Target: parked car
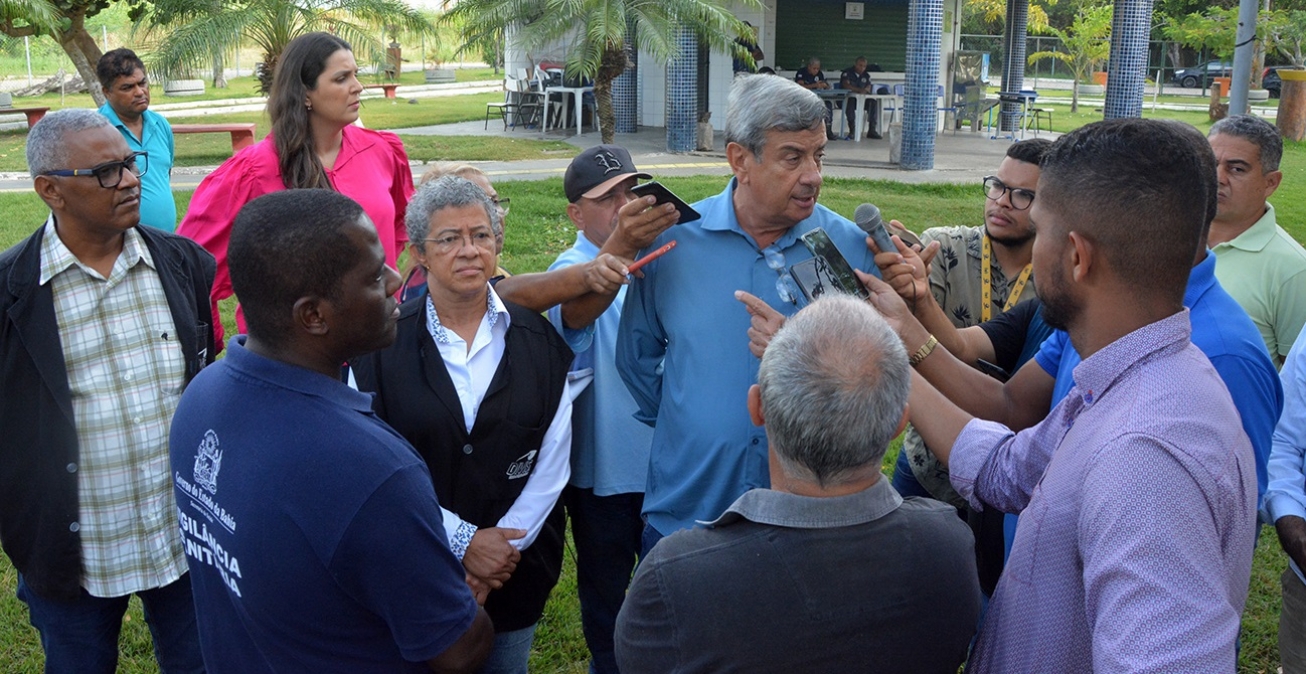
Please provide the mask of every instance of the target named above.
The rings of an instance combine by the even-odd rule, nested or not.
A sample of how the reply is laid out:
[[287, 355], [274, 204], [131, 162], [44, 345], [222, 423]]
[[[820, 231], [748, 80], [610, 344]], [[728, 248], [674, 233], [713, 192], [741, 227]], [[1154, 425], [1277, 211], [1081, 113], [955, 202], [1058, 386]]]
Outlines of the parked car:
[[1232, 63], [1217, 61], [1209, 61], [1193, 67], [1177, 70], [1171, 81], [1183, 87], [1190, 88], [1200, 87], [1205, 88], [1216, 77], [1232, 77]]
[[1281, 85], [1281, 80], [1276, 67], [1269, 67], [1264, 70], [1262, 81], [1262, 88], [1268, 91], [1271, 97], [1276, 98], [1280, 97]]

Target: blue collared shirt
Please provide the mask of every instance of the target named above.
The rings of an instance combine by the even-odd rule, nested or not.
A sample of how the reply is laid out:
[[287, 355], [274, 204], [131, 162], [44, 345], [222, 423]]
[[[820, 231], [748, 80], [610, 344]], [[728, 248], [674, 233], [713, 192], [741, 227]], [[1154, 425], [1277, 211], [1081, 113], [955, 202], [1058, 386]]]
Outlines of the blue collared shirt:
[[[765, 429], [751, 424], [746, 405], [747, 390], [756, 380], [759, 360], [748, 351], [749, 314], [733, 294], [740, 289], [759, 297], [785, 315], [792, 315], [799, 307], [780, 298], [776, 281], [786, 271], [773, 271], [755, 240], [740, 227], [732, 201], [736, 182], [732, 179], [724, 192], [694, 204], [702, 219], [670, 228], [649, 246], [652, 250], [674, 239], [678, 247], [644, 267], [645, 278], [634, 278], [627, 292], [616, 349], [616, 366], [638, 406], [637, 419], [655, 425], [644, 508], [649, 524], [664, 535], [719, 517], [740, 495], [752, 488], [769, 486]], [[853, 267], [878, 274], [864, 234], [852, 222], [817, 203], [813, 214], [786, 232], [769, 248], [782, 252], [787, 267], [812, 257], [799, 236], [821, 226]]]
[[[1191, 341], [1207, 356], [1228, 389], [1240, 414], [1243, 428], [1250, 440], [1256, 457], [1258, 503], [1265, 495], [1267, 484], [1267, 463], [1271, 448], [1271, 438], [1284, 405], [1284, 392], [1278, 374], [1258, 330], [1241, 306], [1221, 287], [1215, 276], [1216, 257], [1208, 250], [1206, 258], [1191, 271], [1183, 303], [1190, 308], [1192, 328]], [[1067, 332], [1056, 330], [1035, 357], [1039, 365], [1056, 379], [1051, 406], [1058, 405], [1074, 384], [1071, 374], [1082, 359], [1070, 344]]]
[[[1268, 464], [1269, 485], [1264, 498], [1263, 518], [1272, 523], [1285, 516], [1306, 517], [1306, 397], [1306, 362], [1303, 355], [1306, 342], [1306, 331], [1302, 331], [1287, 356], [1281, 374], [1286, 400], [1282, 415], [1274, 432], [1271, 452]], [[1306, 577], [1293, 560], [1288, 560], [1295, 573], [1306, 583]]]
[[[574, 401], [572, 424], [571, 485], [592, 490], [599, 496], [643, 492], [647, 481], [649, 452], [654, 430], [635, 419], [638, 406], [622, 382], [616, 366], [616, 344], [621, 314], [627, 291], [623, 286], [611, 304], [591, 325], [581, 329], [565, 328], [559, 305], [548, 310], [548, 317], [576, 354], [572, 375], [581, 375], [588, 369], [592, 374], [592, 382]], [[561, 254], [550, 267], [550, 271], [588, 262], [596, 258], [601, 249], [579, 231], [575, 244]]]
[[110, 105], [106, 103], [98, 109], [122, 134], [131, 150], [148, 152], [148, 170], [141, 180], [140, 223], [170, 232], [175, 232], [177, 223], [176, 204], [170, 187], [170, 176], [175, 156], [174, 139], [170, 125], [164, 117], [150, 110], [144, 111], [142, 115], [144, 121], [139, 141], [120, 119]]

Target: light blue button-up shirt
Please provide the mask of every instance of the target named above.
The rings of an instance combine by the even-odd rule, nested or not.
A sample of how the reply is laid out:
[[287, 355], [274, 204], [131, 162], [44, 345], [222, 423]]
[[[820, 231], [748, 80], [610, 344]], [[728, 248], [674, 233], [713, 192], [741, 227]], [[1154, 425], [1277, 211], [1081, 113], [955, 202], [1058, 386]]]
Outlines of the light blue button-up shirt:
[[[626, 291], [624, 286], [618, 292], [611, 305], [587, 328], [577, 330], [564, 327], [559, 305], [550, 309], [547, 316], [577, 355], [572, 373], [592, 372], [592, 382], [576, 399], [573, 409], [572, 427], [571, 485], [592, 490], [599, 496], [644, 492], [653, 430], [635, 418], [638, 407], [616, 369], [616, 342]], [[550, 271], [588, 262], [596, 258], [601, 250], [582, 233], [578, 231], [576, 243], [560, 255], [550, 267]]]
[[[1288, 515], [1306, 518], [1306, 396], [1306, 339], [1306, 329], [1300, 334], [1287, 356], [1281, 374], [1285, 398], [1283, 412], [1274, 431], [1268, 466], [1269, 485], [1264, 500], [1265, 518], [1272, 523]], [[1289, 563], [1299, 578], [1306, 582], [1306, 577], [1294, 561], [1289, 558]]]
[[99, 112], [110, 120], [123, 136], [131, 150], [148, 152], [148, 171], [141, 178], [140, 223], [170, 232], [175, 232], [177, 223], [176, 204], [170, 186], [170, 175], [175, 156], [174, 139], [170, 125], [161, 115], [149, 110], [143, 112], [142, 136], [139, 140], [125, 125], [107, 102], [99, 108]]
[[[673, 227], [651, 244], [651, 250], [675, 239], [678, 247], [644, 267], [645, 278], [633, 280], [627, 293], [617, 344], [617, 368], [638, 405], [638, 418], [655, 426], [644, 505], [648, 522], [662, 535], [719, 517], [740, 495], [752, 488], [770, 487], [765, 430], [751, 424], [746, 405], [748, 388], [756, 382], [759, 361], [748, 349], [749, 313], [734, 297], [735, 290], [749, 291], [788, 316], [799, 307], [780, 298], [776, 280], [786, 271], [772, 270], [755, 240], [741, 229], [733, 207], [734, 179], [722, 193], [694, 204], [702, 219]], [[818, 204], [811, 216], [795, 225], [770, 247], [782, 253], [787, 267], [812, 257], [799, 236], [821, 226], [853, 267], [878, 273], [865, 243], [866, 235], [849, 220]]]

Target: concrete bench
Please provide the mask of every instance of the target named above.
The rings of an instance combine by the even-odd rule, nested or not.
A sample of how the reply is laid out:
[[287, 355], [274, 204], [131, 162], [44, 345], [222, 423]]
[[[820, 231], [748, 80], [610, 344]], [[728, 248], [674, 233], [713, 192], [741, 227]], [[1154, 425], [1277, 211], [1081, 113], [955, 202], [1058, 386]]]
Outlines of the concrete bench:
[[388, 99], [396, 99], [396, 89], [399, 85], [396, 83], [382, 83], [380, 84], [376, 84], [366, 85], [365, 88], [372, 89], [380, 88], [384, 90], [384, 96]]
[[255, 139], [254, 135], [255, 123], [227, 123], [225, 124], [174, 124], [170, 126], [174, 134], [214, 133], [230, 132], [233, 154], [253, 144]]
[[25, 114], [27, 123], [29, 129], [42, 119], [45, 114], [51, 109], [47, 107], [40, 107], [20, 108], [10, 107], [8, 108], [0, 108], [0, 114], [19, 113]]

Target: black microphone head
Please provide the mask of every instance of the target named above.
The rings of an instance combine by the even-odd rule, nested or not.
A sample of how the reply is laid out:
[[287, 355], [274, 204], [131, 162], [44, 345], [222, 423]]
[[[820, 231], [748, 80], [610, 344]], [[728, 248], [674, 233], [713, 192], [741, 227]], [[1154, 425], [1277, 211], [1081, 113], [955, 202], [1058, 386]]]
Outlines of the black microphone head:
[[863, 203], [857, 207], [854, 213], [854, 220], [857, 226], [864, 231], [870, 232], [877, 227], [882, 227], [882, 220], [880, 212], [877, 206], [869, 203]]

